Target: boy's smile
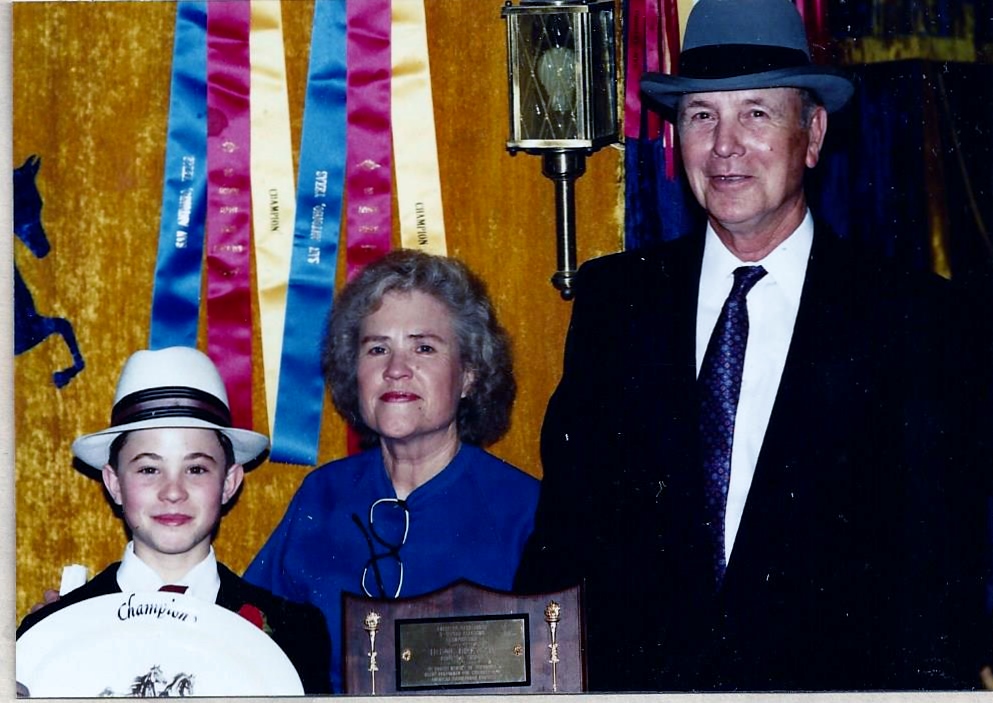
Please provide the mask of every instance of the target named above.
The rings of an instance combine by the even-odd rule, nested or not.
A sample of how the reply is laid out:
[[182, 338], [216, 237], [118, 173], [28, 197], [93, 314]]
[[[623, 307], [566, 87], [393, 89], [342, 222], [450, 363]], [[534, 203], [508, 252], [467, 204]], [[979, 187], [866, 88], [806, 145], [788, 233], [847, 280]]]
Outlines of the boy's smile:
[[207, 556], [213, 532], [220, 519], [221, 508], [235, 494], [243, 477], [243, 469], [238, 463], [226, 469], [225, 453], [215, 430], [192, 428], [154, 428], [130, 432], [119, 452], [116, 472], [109, 464], [103, 470], [104, 482], [113, 499], [122, 507], [124, 518], [133, 535], [135, 554], [167, 580], [180, 577]]

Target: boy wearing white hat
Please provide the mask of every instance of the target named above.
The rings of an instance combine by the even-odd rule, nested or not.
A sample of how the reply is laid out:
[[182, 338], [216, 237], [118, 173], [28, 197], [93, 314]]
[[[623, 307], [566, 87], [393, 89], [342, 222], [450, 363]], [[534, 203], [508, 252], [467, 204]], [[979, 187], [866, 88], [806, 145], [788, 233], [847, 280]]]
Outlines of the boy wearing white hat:
[[71, 451], [89, 475], [101, 477], [112, 500], [120, 509], [131, 537], [121, 561], [109, 566], [88, 583], [25, 618], [17, 630], [18, 637], [48, 615], [83, 600], [114, 592], [176, 590], [236, 612], [259, 624], [285, 652], [298, 671], [306, 693], [330, 693], [330, 643], [323, 615], [312, 606], [290, 602], [248, 583], [217, 561], [211, 544], [224, 508], [239, 491], [245, 471], [258, 465], [268, 452], [269, 440], [259, 433], [231, 427], [227, 395], [221, 378], [210, 358], [193, 348], [175, 347], [160, 350], [136, 352], [128, 359], [119, 379], [109, 428], [76, 438]]

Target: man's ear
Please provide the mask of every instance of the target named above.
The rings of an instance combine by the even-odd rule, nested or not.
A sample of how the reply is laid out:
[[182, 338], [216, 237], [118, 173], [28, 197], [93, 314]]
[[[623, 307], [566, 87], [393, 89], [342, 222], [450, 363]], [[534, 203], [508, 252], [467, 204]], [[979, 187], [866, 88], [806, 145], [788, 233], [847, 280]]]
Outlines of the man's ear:
[[102, 470], [102, 476], [103, 482], [109, 493], [117, 505], [122, 505], [120, 484], [117, 473], [110, 464], [106, 464]]
[[809, 130], [809, 139], [805, 161], [805, 165], [809, 168], [813, 168], [817, 165], [824, 142], [827, 130], [828, 114], [825, 108], [818, 106], [814, 111], [812, 115]]
[[236, 463], [229, 467], [225, 476], [222, 492], [222, 505], [226, 505], [237, 492], [242, 483], [244, 476], [244, 468], [242, 464]]

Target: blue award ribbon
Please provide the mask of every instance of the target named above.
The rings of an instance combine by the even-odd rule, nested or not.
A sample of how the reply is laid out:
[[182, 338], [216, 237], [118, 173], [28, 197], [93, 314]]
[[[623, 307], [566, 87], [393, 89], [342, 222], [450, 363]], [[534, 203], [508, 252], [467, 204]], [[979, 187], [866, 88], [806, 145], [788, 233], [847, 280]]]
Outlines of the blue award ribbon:
[[345, 163], [346, 105], [346, 0], [319, 0], [315, 2], [297, 184], [297, 207], [280, 372], [272, 439], [271, 461], [307, 465], [316, 463], [324, 395], [320, 355], [327, 317], [331, 310], [336, 275]]
[[666, 177], [666, 160], [670, 155], [665, 148], [662, 137], [649, 138], [643, 136], [639, 138], [627, 137], [625, 151], [625, 249], [636, 249], [651, 246], [661, 241], [670, 241], [696, 231], [706, 223], [703, 214], [683, 178], [670, 179]]
[[165, 164], [165, 170], [158, 249], [153, 291], [149, 344], [152, 349], [178, 345], [196, 347], [200, 302], [200, 288], [206, 208], [206, 148], [207, 144], [206, 37], [207, 12], [205, 0], [180, 0], [177, 6]]

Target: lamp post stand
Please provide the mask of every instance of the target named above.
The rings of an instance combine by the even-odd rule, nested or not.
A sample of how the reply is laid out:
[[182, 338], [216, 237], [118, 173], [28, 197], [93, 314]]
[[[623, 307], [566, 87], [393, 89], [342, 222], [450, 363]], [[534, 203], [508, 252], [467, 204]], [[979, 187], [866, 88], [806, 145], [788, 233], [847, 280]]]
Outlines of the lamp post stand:
[[572, 300], [574, 293], [573, 282], [576, 272], [576, 233], [575, 180], [585, 173], [585, 154], [578, 150], [555, 150], [542, 153], [542, 174], [554, 182], [555, 190], [557, 246], [557, 261], [558, 269], [551, 279], [552, 284], [560, 293], [563, 300]]

